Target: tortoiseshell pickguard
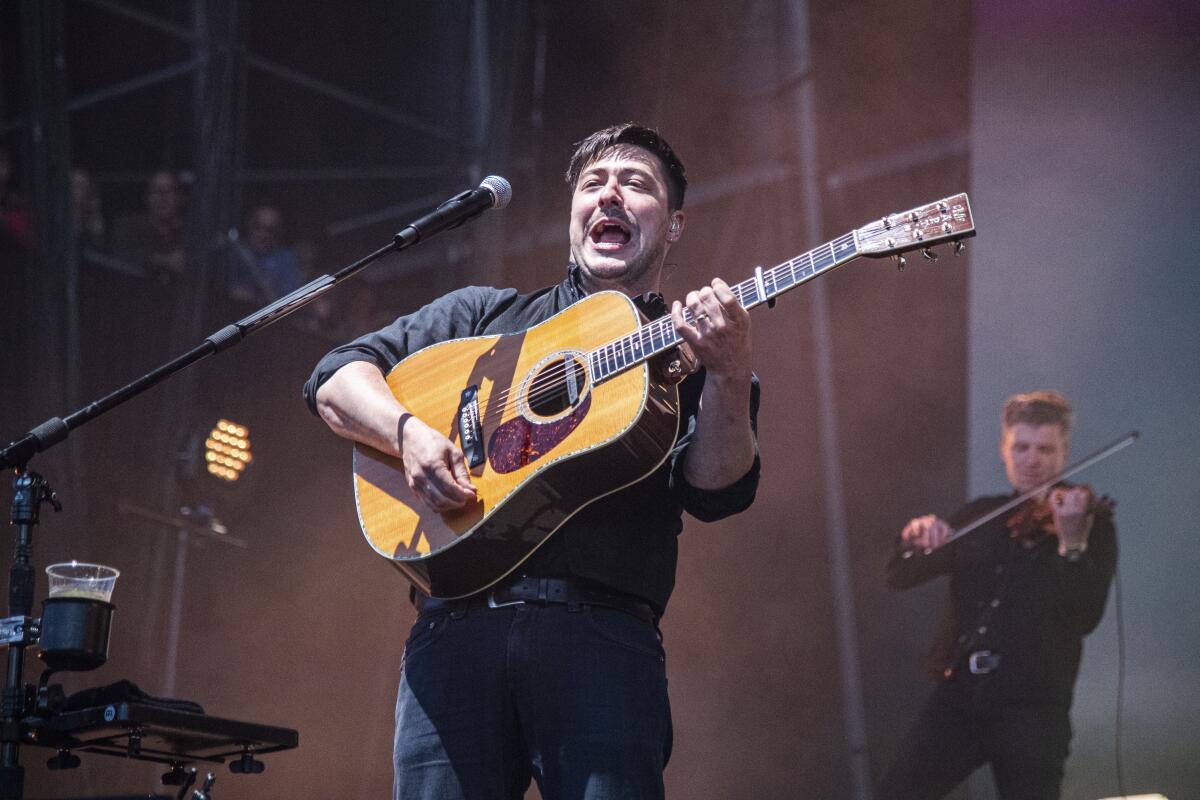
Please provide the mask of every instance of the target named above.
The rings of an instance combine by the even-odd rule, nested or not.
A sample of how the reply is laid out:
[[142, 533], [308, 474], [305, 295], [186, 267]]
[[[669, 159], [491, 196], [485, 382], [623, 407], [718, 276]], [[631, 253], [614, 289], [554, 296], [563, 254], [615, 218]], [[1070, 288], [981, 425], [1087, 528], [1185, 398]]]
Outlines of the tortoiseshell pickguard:
[[513, 472], [537, 460], [549, 452], [566, 438], [580, 423], [587, 414], [591, 403], [590, 391], [580, 404], [569, 414], [556, 420], [543, 423], [532, 423], [523, 416], [515, 417], [497, 427], [490, 437], [487, 456], [493, 470], [501, 474]]

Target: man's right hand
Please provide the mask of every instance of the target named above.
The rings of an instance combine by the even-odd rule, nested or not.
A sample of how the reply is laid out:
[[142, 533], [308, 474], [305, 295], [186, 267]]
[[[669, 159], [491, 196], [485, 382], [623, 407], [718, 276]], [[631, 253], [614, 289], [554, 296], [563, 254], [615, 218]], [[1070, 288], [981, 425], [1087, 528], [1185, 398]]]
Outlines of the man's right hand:
[[401, 456], [408, 485], [415, 495], [433, 510], [443, 513], [459, 509], [476, 500], [477, 495], [462, 453], [446, 436], [434, 430], [411, 414], [404, 414], [400, 421]]
[[909, 521], [902, 531], [901, 539], [906, 547], [929, 552], [941, 546], [953, 531], [947, 523], [935, 515], [926, 515]]

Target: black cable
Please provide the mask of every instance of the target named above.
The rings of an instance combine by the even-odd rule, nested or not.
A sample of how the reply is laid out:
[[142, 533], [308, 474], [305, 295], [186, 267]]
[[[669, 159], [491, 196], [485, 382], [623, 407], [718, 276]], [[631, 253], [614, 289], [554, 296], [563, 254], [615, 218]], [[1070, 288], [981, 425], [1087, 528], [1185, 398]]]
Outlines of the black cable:
[[1125, 674], [1125, 644], [1122, 596], [1119, 568], [1114, 567], [1115, 610], [1116, 616], [1118, 656], [1118, 668], [1116, 701], [1114, 754], [1118, 792], [1120, 797], [1128, 797], [1125, 789], [1122, 762], [1122, 747], [1121, 743]]

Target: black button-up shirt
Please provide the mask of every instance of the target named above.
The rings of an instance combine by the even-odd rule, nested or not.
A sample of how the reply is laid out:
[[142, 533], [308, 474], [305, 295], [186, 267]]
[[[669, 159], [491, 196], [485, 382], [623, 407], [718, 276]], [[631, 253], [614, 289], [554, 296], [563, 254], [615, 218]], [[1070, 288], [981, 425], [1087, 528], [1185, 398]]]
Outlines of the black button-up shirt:
[[[755, 497], [760, 469], [758, 455], [748, 473], [733, 484], [720, 490], [700, 490], [687, 483], [683, 473], [683, 458], [694, 431], [704, 379], [703, 369], [681, 382], [679, 434], [673, 450], [660, 468], [639, 482], [589, 504], [573, 516], [527, 560], [518, 572], [537, 577], [578, 577], [648, 600], [661, 614], [674, 587], [677, 558], [677, 537], [682, 529], [683, 510], [703, 521], [714, 521], [747, 509]], [[525, 295], [514, 290], [472, 286], [454, 291], [381, 329], [334, 349], [319, 362], [304, 389], [305, 398], [314, 412], [316, 390], [345, 364], [356, 361], [375, 363], [385, 374], [409, 354], [433, 344], [455, 338], [519, 332], [545, 320], [584, 297], [577, 269], [572, 263], [562, 283]], [[667, 312], [661, 295], [652, 294], [634, 299], [642, 313], [652, 320]], [[751, 394], [751, 421], [755, 428], [760, 390], [754, 377]]]
[[[931, 674], [943, 679], [963, 673], [970, 653], [984, 650], [1000, 656], [998, 669], [980, 678], [987, 681], [1000, 699], [1070, 705], [1082, 653], [1082, 637], [1094, 630], [1102, 617], [1117, 558], [1115, 530], [1110, 513], [1096, 513], [1085, 552], [1073, 561], [1057, 555], [1058, 538], [1048, 534], [1032, 542], [1011, 537], [1003, 515], [956, 541], [925, 555], [921, 550], [908, 550], [899, 542], [888, 564], [888, 585], [901, 589], [918, 585], [940, 575], [949, 575], [950, 581], [941, 626], [930, 651], [928, 666]], [[966, 505], [946, 521], [957, 529], [1012, 499], [1013, 495], [981, 497]]]

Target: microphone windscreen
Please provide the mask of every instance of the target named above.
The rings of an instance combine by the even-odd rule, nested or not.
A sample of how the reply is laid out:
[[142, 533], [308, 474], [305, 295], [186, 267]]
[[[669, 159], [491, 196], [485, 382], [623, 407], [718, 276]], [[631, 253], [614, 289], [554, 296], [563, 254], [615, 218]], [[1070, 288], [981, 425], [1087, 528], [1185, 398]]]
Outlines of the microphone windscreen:
[[488, 190], [493, 196], [492, 208], [505, 208], [509, 203], [512, 196], [512, 188], [509, 182], [503, 177], [494, 175], [490, 175], [482, 180], [480, 187]]

